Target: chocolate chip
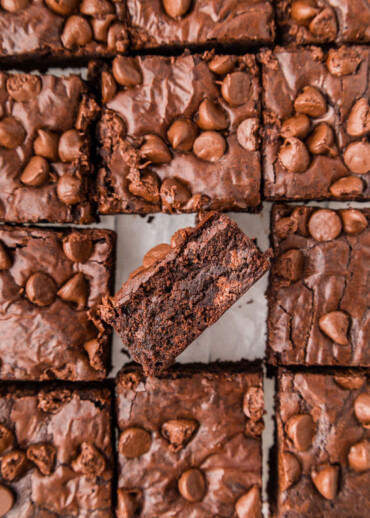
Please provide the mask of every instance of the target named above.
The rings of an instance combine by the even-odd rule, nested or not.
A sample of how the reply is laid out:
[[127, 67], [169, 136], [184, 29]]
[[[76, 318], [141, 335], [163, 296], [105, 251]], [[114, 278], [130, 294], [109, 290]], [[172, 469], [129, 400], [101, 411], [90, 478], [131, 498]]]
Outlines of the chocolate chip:
[[294, 137], [302, 139], [306, 137], [310, 129], [311, 123], [309, 118], [304, 114], [299, 113], [284, 121], [281, 128], [281, 136], [285, 138]]
[[361, 98], [353, 106], [347, 121], [347, 133], [354, 137], [361, 137], [367, 135], [370, 131], [370, 108], [368, 102], [366, 98]]
[[370, 143], [365, 141], [360, 142], [353, 142], [349, 144], [344, 153], [343, 158], [345, 163], [351, 172], [358, 174], [367, 174], [370, 170]]
[[337, 34], [337, 23], [335, 13], [331, 7], [328, 7], [323, 10], [310, 22], [309, 27], [310, 32], [317, 38], [327, 41], [333, 41]]
[[22, 173], [20, 180], [22, 183], [28, 186], [34, 186], [34, 187], [43, 185], [47, 181], [49, 177], [49, 164], [44, 158], [39, 156], [36, 156], [31, 158]]
[[153, 172], [147, 171], [142, 174], [139, 180], [132, 181], [128, 186], [128, 190], [135, 196], [142, 198], [146, 201], [150, 203], [159, 203], [160, 199], [159, 190], [159, 186], [160, 182], [157, 175]]
[[13, 117], [9, 116], [0, 121], [0, 146], [10, 149], [14, 149], [19, 146], [23, 143], [26, 137], [26, 132], [21, 123]]
[[50, 444], [46, 443], [31, 445], [27, 450], [27, 458], [37, 466], [40, 471], [43, 475], [50, 475], [52, 472], [54, 467], [56, 455], [56, 450], [54, 446]]
[[81, 308], [87, 306], [88, 294], [88, 284], [83, 274], [80, 271], [71, 278], [58, 290], [57, 295], [65, 301], [75, 303]]
[[339, 467], [334, 465], [327, 464], [317, 470], [313, 470], [311, 473], [311, 477], [314, 484], [316, 488], [323, 497], [329, 500], [334, 499], [338, 491]]
[[206, 484], [204, 476], [202, 472], [197, 468], [193, 468], [184, 472], [181, 476], [178, 482], [178, 487], [179, 491], [183, 498], [190, 502], [198, 502], [202, 500], [205, 494], [206, 490]]
[[195, 123], [188, 119], [178, 119], [172, 124], [167, 133], [168, 139], [173, 149], [180, 151], [189, 151], [192, 149], [194, 141], [198, 133], [198, 129]]
[[321, 11], [317, 6], [316, 2], [313, 0], [297, 0], [293, 2], [291, 9], [291, 16], [294, 21], [299, 25], [308, 25], [312, 18], [313, 18]]
[[322, 94], [319, 90], [311, 86], [305, 86], [302, 91], [297, 97], [294, 102], [294, 107], [297, 113], [304, 114], [314, 118], [319, 117], [325, 114], [327, 110], [326, 100]]
[[0, 425], [0, 455], [4, 453], [7, 449], [13, 445], [15, 439], [13, 433], [8, 428], [1, 424]]
[[93, 245], [91, 237], [88, 233], [72, 232], [63, 240], [63, 250], [68, 259], [74, 262], [79, 263], [86, 263], [90, 257], [93, 249]]
[[357, 418], [360, 423], [366, 428], [370, 428], [370, 393], [363, 393], [358, 396], [354, 404], [354, 411]]
[[24, 473], [28, 467], [28, 461], [26, 455], [23, 451], [19, 450], [13, 450], [2, 457], [1, 468], [1, 474], [4, 479], [8, 481], [13, 481], [20, 477]]
[[221, 87], [221, 92], [223, 97], [228, 104], [232, 106], [238, 106], [243, 104], [247, 102], [249, 98], [251, 83], [250, 78], [248, 74], [244, 72], [237, 71], [227, 75], [223, 81]]
[[10, 489], [2, 485], [0, 485], [0, 517], [4, 516], [10, 511], [14, 504], [14, 498], [13, 494]]
[[146, 270], [147, 269], [142, 266], [140, 266], [130, 273], [128, 278], [129, 280], [134, 278], [142, 272]]
[[196, 156], [202, 160], [213, 163], [218, 161], [222, 158], [225, 153], [226, 149], [226, 142], [223, 136], [218, 133], [214, 131], [205, 131], [198, 136], [195, 140], [193, 146], [193, 150]]
[[141, 71], [135, 59], [135, 58], [121, 56], [117, 56], [113, 62], [112, 69], [113, 75], [118, 84], [127, 87], [132, 87], [141, 84], [143, 80]]
[[27, 296], [30, 301], [38, 306], [42, 307], [51, 305], [55, 301], [56, 297], [57, 287], [53, 279], [48, 275], [44, 273], [38, 272], [29, 277], [26, 283], [25, 291]]
[[88, 354], [90, 366], [97, 371], [104, 370], [105, 366], [105, 360], [104, 362], [105, 357], [103, 347], [101, 343], [98, 339], [94, 338], [94, 339], [88, 341], [84, 343], [83, 347], [87, 354]]
[[354, 48], [342, 46], [338, 49], [330, 49], [326, 61], [326, 65], [330, 73], [338, 77], [342, 77], [348, 75], [354, 74], [356, 71], [358, 66], [361, 62], [361, 59]]
[[113, 14], [108, 14], [100, 18], [91, 18], [91, 24], [93, 31], [95, 40], [101, 42], [107, 42], [108, 36], [108, 30], [112, 23], [117, 17]]
[[66, 173], [59, 178], [57, 185], [57, 194], [59, 199], [64, 203], [68, 205], [74, 205], [80, 202], [84, 199], [82, 192], [82, 183], [80, 179], [75, 177], [72, 174]]
[[109, 72], [105, 71], [102, 72], [101, 81], [101, 89], [102, 99], [103, 103], [107, 103], [113, 99], [115, 95], [117, 90], [117, 86], [115, 81], [113, 77]]
[[319, 320], [319, 326], [322, 332], [328, 336], [332, 341], [339, 345], [346, 346], [349, 342], [347, 336], [348, 331], [350, 323], [350, 317], [345, 313], [341, 311], [333, 311], [322, 316]]
[[219, 105], [209, 99], [204, 99], [199, 107], [199, 110], [197, 123], [200, 128], [204, 130], [213, 130], [217, 131], [226, 129], [228, 127], [229, 123], [226, 115]]
[[364, 384], [366, 380], [364, 376], [358, 376], [354, 375], [350, 374], [352, 375], [338, 375], [334, 376], [334, 381], [338, 384], [343, 388], [347, 389], [348, 390], [353, 390], [361, 388]]
[[107, 44], [108, 50], [115, 51], [123, 54], [126, 50], [129, 42], [128, 38], [128, 34], [125, 25], [122, 23], [115, 23], [108, 29]]
[[124, 457], [129, 458], [134, 458], [139, 457], [143, 455], [148, 452], [151, 446], [152, 442], [150, 433], [145, 430], [141, 428], [136, 427], [132, 427], [127, 429], [121, 433], [119, 441], [119, 451]]
[[65, 405], [72, 399], [72, 394], [70, 390], [64, 389], [58, 389], [60, 390], [46, 391], [41, 391], [38, 395], [38, 408], [44, 412], [54, 414], [58, 413], [61, 408]]
[[191, 197], [191, 193], [187, 187], [182, 183], [178, 180], [173, 178], [167, 178], [162, 184], [160, 188], [160, 195], [162, 202], [162, 206], [163, 210], [170, 213], [174, 210], [178, 210], [182, 208]]
[[235, 67], [236, 58], [233, 56], [215, 56], [208, 64], [210, 70], [218, 75], [224, 75], [229, 73], [233, 71]]
[[311, 236], [316, 240], [321, 242], [334, 240], [338, 237], [341, 232], [342, 228], [341, 220], [337, 213], [332, 210], [326, 209], [319, 209], [314, 212], [311, 216], [308, 223], [308, 229]]
[[360, 473], [370, 470], [370, 441], [364, 440], [350, 447], [348, 458], [348, 462], [353, 471]]
[[357, 234], [361, 232], [366, 228], [367, 228], [368, 224], [367, 220], [365, 216], [360, 210], [352, 209], [345, 209], [340, 211], [341, 216], [343, 224], [343, 229], [346, 233], [351, 234]]
[[310, 161], [310, 157], [307, 149], [304, 143], [298, 139], [294, 137], [290, 137], [285, 140], [283, 144], [280, 148], [278, 155], [279, 159], [283, 166], [288, 171], [292, 173], [303, 173], [308, 169]]
[[64, 47], [72, 51], [74, 48], [84, 46], [91, 42], [93, 37], [92, 30], [87, 20], [81, 16], [76, 15], [72, 15], [66, 22], [61, 36], [61, 40]]
[[81, 155], [81, 151], [84, 143], [84, 138], [78, 131], [74, 129], [70, 129], [63, 133], [59, 139], [58, 150], [59, 156], [62, 162], [72, 162], [79, 159]]
[[303, 253], [299, 250], [295, 249], [290, 249], [285, 252], [278, 257], [275, 264], [276, 270], [278, 275], [283, 278], [292, 282], [295, 282], [302, 278], [304, 269], [304, 257]]
[[[0, 4], [3, 9], [9, 12], [13, 13], [26, 8], [29, 4], [29, 0], [1, 0]], [[0, 516], [2, 516], [1, 513]]]
[[144, 142], [140, 149], [141, 154], [142, 154], [144, 159], [156, 164], [168, 163], [171, 161], [172, 157], [168, 147], [165, 143], [159, 136], [153, 134], [149, 134], [144, 137]]
[[191, 4], [191, 0], [163, 0], [163, 7], [166, 13], [173, 19], [177, 19], [186, 15], [189, 9]]
[[364, 185], [361, 179], [355, 176], [347, 176], [341, 178], [333, 183], [330, 187], [330, 191], [331, 195], [338, 198], [344, 196], [356, 196], [362, 193], [364, 189]]
[[154, 247], [146, 253], [143, 259], [143, 264], [144, 268], [147, 268], [160, 261], [161, 259], [165, 257], [171, 248], [170, 245], [164, 243], [158, 245]]
[[173, 234], [171, 238], [171, 241], [170, 246], [173, 248], [180, 246], [185, 243], [189, 235], [190, 234], [194, 231], [194, 227], [186, 227], [181, 229], [180, 229]]
[[312, 444], [313, 438], [316, 432], [316, 426], [310, 414], [298, 414], [291, 417], [287, 422], [285, 428], [287, 434], [293, 442], [294, 445], [297, 450], [302, 452], [307, 450]]
[[58, 161], [58, 147], [59, 137], [56, 133], [39, 129], [38, 132], [38, 136], [33, 143], [33, 147], [35, 155], [42, 157], [53, 162]]
[[280, 218], [275, 225], [275, 231], [279, 239], [285, 239], [288, 234], [297, 232], [299, 234], [306, 237], [309, 235], [307, 225], [308, 220], [311, 213], [310, 209], [307, 207], [296, 207], [293, 211], [290, 216]]
[[81, 13], [87, 16], [97, 17], [106, 15], [114, 12], [114, 8], [112, 4], [107, 0], [82, 0], [79, 9]]
[[170, 451], [177, 452], [181, 450], [191, 439], [198, 428], [198, 422], [192, 419], [177, 419], [168, 421], [162, 425], [161, 430], [162, 435], [169, 441], [170, 445], [169, 447]]
[[235, 504], [235, 511], [238, 518], [262, 518], [260, 489], [256, 486], [254, 486], [244, 495], [239, 498]]
[[338, 156], [338, 150], [335, 143], [334, 133], [332, 128], [328, 124], [324, 122], [315, 127], [314, 131], [312, 133], [309, 137], [306, 142], [309, 150], [312, 154], [319, 155], [327, 155], [331, 157], [335, 157]]
[[89, 477], [101, 476], [105, 470], [106, 466], [106, 462], [104, 457], [96, 447], [92, 443], [86, 442], [82, 442], [81, 447], [80, 453], [76, 459], [72, 461], [71, 465], [73, 470], [78, 473], [81, 473]]
[[117, 494], [118, 498], [117, 507], [117, 518], [133, 518], [135, 514], [139, 507], [139, 501], [137, 492], [122, 489], [118, 489]]
[[27, 102], [32, 99], [36, 97], [40, 93], [41, 89], [41, 80], [39, 76], [28, 74], [16, 74], [9, 77], [7, 81], [6, 86], [8, 92], [11, 98], [17, 102]]
[[255, 420], [259, 420], [263, 417], [264, 411], [264, 400], [263, 391], [261, 387], [250, 387], [244, 395], [243, 400], [243, 411], [245, 415], [251, 419]]
[[281, 491], [285, 491], [291, 487], [295, 483], [299, 480], [302, 470], [301, 465], [299, 461], [296, 456], [288, 452], [283, 452], [279, 457], [279, 465], [278, 469], [279, 477], [279, 483]]
[[237, 130], [237, 139], [239, 144], [245, 149], [252, 152], [258, 150], [259, 138], [258, 132], [259, 130], [259, 120], [256, 118], [249, 118], [241, 122]]
[[45, 0], [45, 1], [47, 5], [51, 10], [57, 14], [64, 16], [68, 16], [76, 11], [79, 3], [79, 0]]
[[11, 258], [4, 244], [0, 241], [0, 270], [9, 270], [12, 264]]

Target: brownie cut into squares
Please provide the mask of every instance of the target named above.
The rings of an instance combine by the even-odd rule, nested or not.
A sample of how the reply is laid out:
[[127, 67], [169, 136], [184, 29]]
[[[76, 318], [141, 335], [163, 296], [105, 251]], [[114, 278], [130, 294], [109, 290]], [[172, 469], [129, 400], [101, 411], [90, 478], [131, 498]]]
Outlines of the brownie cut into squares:
[[24, 59], [36, 60], [41, 58], [53, 60], [58, 59], [65, 60], [87, 56], [94, 57], [113, 57], [120, 53], [125, 52], [128, 46], [128, 34], [127, 30], [125, 0], [60, 0], [2, 0], [0, 7], [0, 63], [20, 64]]
[[315, 207], [274, 205], [272, 212], [272, 242], [275, 259], [271, 272], [268, 293], [269, 308], [268, 325], [268, 361], [274, 364], [291, 365], [308, 365], [370, 366], [370, 350], [369, 346], [370, 324], [369, 291], [370, 267], [370, 209], [342, 209], [337, 211]]
[[242, 47], [274, 43], [275, 37], [274, 9], [271, 0], [242, 0], [238, 2], [234, 0], [172, 0], [126, 0], [131, 46], [133, 50], [149, 49], [184, 48], [191, 47], [196, 48], [207, 45], [213, 45], [226, 47], [235, 46]]
[[117, 416], [119, 431], [118, 454], [118, 479], [117, 518], [135, 517], [146, 518], [168, 517], [237, 518], [253, 517], [262, 518], [261, 505], [261, 435], [263, 428], [264, 403], [262, 370], [260, 364], [232, 363], [178, 365], [158, 377], [145, 377], [141, 369], [135, 366], [125, 366], [117, 377], [116, 394]]
[[370, 6], [367, 0], [276, 0], [276, 13], [278, 29], [281, 38], [284, 44], [293, 43], [301, 44], [343, 43], [370, 43]]
[[0, 391], [0, 515], [9, 518], [64, 518], [71, 517], [112, 518], [112, 486], [113, 468], [111, 410], [111, 394], [109, 390], [92, 388], [84, 389], [67, 387], [62, 385], [39, 388], [16, 388], [2, 385]]
[[259, 143], [260, 91], [257, 64], [254, 56], [218, 56], [208, 52], [202, 56], [185, 54], [179, 57], [150, 56], [132, 57], [117, 56], [110, 67], [90, 66], [91, 75], [100, 76], [102, 92], [103, 110], [98, 129], [102, 162], [98, 177], [99, 211], [104, 214], [127, 213], [153, 213], [162, 211], [169, 213], [195, 212], [199, 210], [243, 211], [259, 209], [261, 180]]
[[370, 123], [369, 109], [370, 91], [369, 75], [370, 47], [342, 46], [325, 51], [316, 47], [300, 48], [278, 48], [261, 52], [262, 69], [264, 124], [263, 167], [264, 195], [271, 200], [309, 200], [313, 199], [358, 200], [370, 200], [370, 145], [369, 141]]
[[366, 518], [370, 505], [370, 382], [369, 371], [342, 370], [337, 368], [319, 372], [308, 371], [290, 372], [283, 369], [279, 370], [276, 407], [278, 474], [276, 488], [275, 516], [279, 518], [296, 518], [304, 516], [339, 518]]
[[94, 195], [94, 185], [92, 181], [92, 163], [90, 155], [90, 127], [98, 112], [98, 107], [86, 84], [76, 75], [61, 77], [50, 75], [10, 74], [0, 71], [0, 181], [2, 188], [0, 194], [0, 221], [16, 223], [33, 222], [76, 223], [89, 223], [95, 220], [93, 199]]
[[252, 240], [243, 234], [236, 224], [225, 215], [213, 212], [208, 214], [195, 228], [189, 227], [179, 230], [172, 236], [171, 245], [159, 244], [145, 255], [142, 266], [135, 270], [114, 297], [105, 297], [100, 308], [102, 318], [116, 330], [135, 361], [139, 362], [147, 374], [156, 374], [169, 367], [180, 353], [206, 329], [217, 321], [270, 267], [271, 250], [261, 254]]
[[97, 307], [103, 297], [110, 293], [113, 282], [115, 258], [115, 232], [97, 229], [74, 230], [70, 229], [53, 229], [11, 226], [0, 226], [0, 380], [46, 380], [55, 378], [73, 380], [99, 380], [104, 378], [110, 365], [110, 329], [101, 321]]

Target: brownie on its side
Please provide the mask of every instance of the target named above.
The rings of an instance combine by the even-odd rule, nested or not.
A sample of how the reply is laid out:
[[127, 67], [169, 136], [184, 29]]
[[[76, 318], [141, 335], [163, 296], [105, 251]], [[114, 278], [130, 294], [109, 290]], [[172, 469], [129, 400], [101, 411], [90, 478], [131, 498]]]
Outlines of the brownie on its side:
[[191, 46], [198, 47], [204, 45], [219, 45], [224, 46], [237, 45], [247, 46], [269, 44], [273, 43], [275, 36], [274, 11], [271, 0], [197, 0], [193, 2], [189, 0], [126, 0], [131, 44], [133, 49], [149, 49], [171, 47], [180, 47], [185, 48]]
[[178, 231], [172, 236], [171, 245], [163, 244], [156, 246], [145, 255], [142, 266], [133, 272], [130, 277], [114, 297], [106, 297], [100, 307], [102, 318], [114, 327], [135, 361], [139, 362], [147, 374], [156, 374], [169, 367], [180, 353], [206, 329], [217, 321], [229, 307], [237, 301], [269, 268], [270, 251], [260, 253], [253, 241], [244, 235], [235, 223], [226, 216], [213, 212], [206, 216], [196, 228], [189, 227]]
[[290, 43], [305, 44], [334, 42], [339, 43], [370, 43], [370, 6], [367, 0], [337, 0], [333, 1], [327, 0], [276, 0], [277, 23], [284, 44]]
[[368, 136], [370, 131], [369, 101], [370, 97], [369, 67], [370, 59], [370, 48], [366, 47], [341, 47], [325, 51], [315, 47], [297, 49], [279, 48], [261, 53], [263, 84], [264, 129], [263, 162], [264, 195], [270, 200], [352, 199], [365, 200], [370, 198], [370, 144]]
[[110, 332], [101, 321], [97, 307], [103, 296], [108, 295], [113, 284], [115, 236], [111, 231], [97, 229], [75, 230], [59, 230], [0, 226], [0, 379], [33, 380], [58, 379], [79, 380], [91, 380], [104, 379], [110, 363]]
[[108, 389], [73, 389], [60, 386], [39, 389], [28, 389], [0, 388], [0, 515], [9, 518], [61, 518], [72, 517], [109, 518], [113, 517], [112, 506], [112, 462], [111, 395]]
[[343, 209], [337, 211], [304, 206], [298, 207], [275, 205], [272, 212], [272, 237], [275, 260], [272, 268], [268, 293], [269, 306], [268, 329], [268, 360], [274, 364], [370, 366], [370, 350], [369, 346], [370, 326], [369, 290], [370, 268], [370, 209]]
[[170, 213], [193, 212], [200, 210], [238, 211], [257, 210], [260, 204], [261, 175], [258, 131], [260, 111], [258, 69], [253, 55], [238, 56], [217, 56], [207, 53], [202, 55], [184, 55], [179, 57], [144, 56], [135, 58], [119, 56], [115, 59], [111, 70], [103, 67], [100, 71], [92, 68], [92, 74], [99, 72], [102, 86], [103, 112], [98, 131], [102, 164], [98, 177], [99, 209], [101, 213], [150, 213], [162, 211]]
[[138, 516], [145, 518], [167, 517], [238, 518], [252, 517], [262, 518], [261, 505], [261, 435], [263, 428], [264, 404], [261, 367], [257, 364], [240, 363], [196, 364], [177, 366], [157, 378], [145, 377], [139, 367], [129, 366], [122, 370], [117, 379], [117, 416], [119, 429], [118, 460], [119, 464], [117, 517]]
[[42, 221], [60, 223], [89, 223], [95, 220], [92, 203], [93, 195], [93, 186], [91, 181], [92, 167], [90, 156], [90, 127], [98, 112], [98, 108], [93, 98], [88, 92], [86, 85], [78, 76], [60, 77], [49, 75], [11, 74], [0, 72], [0, 185], [0, 221], [20, 223]]
[[277, 401], [277, 441], [278, 468], [277, 513], [273, 515], [282, 518], [296, 518], [304, 516], [339, 518], [367, 518], [370, 505], [370, 383], [369, 373], [335, 370], [331, 369], [323, 373], [314, 373], [306, 371], [291, 373], [285, 370], [279, 371]]
[[125, 52], [128, 45], [128, 37], [126, 23], [125, 0], [16, 0], [2, 0], [0, 8], [0, 61], [4, 62], [18, 63], [22, 60], [48, 57], [59, 58], [75, 58], [83, 56], [115, 56], [119, 53]]

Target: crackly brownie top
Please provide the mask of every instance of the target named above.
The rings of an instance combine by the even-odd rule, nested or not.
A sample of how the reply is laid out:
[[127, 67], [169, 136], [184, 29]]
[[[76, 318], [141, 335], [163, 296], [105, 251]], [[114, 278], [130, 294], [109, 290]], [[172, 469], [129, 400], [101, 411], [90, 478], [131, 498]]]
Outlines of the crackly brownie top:
[[358, 199], [370, 197], [370, 144], [368, 138], [370, 127], [369, 103], [370, 99], [369, 67], [370, 51], [367, 47], [342, 47], [327, 52], [315, 47], [296, 49], [277, 48], [274, 52], [266, 51], [261, 56], [263, 67], [263, 99], [265, 132], [264, 147], [265, 196], [284, 199]]
[[38, 392], [34, 389], [17, 390], [3, 387], [0, 392], [0, 514], [9, 518], [78, 518], [84, 516], [95, 518], [111, 518], [112, 439], [110, 422], [111, 400], [109, 391], [93, 389], [85, 390], [51, 387], [45, 388]]
[[270, 356], [273, 360], [284, 364], [301, 363], [324, 365], [357, 365], [368, 366], [370, 362], [368, 339], [370, 331], [369, 311], [370, 233], [370, 210], [344, 209], [336, 211], [311, 207], [292, 207], [276, 205], [272, 214], [272, 235], [276, 260], [273, 267], [269, 291], [269, 301], [270, 307], [268, 323]]
[[278, 405], [277, 421], [278, 433], [279, 498], [278, 499], [279, 517], [295, 518], [303, 515], [307, 516], [339, 518], [345, 517], [358, 518], [364, 517], [370, 505], [370, 392], [369, 373], [336, 370], [325, 373], [288, 373], [284, 371], [280, 373], [277, 401]]
[[259, 122], [260, 105], [259, 100], [258, 72], [254, 56], [217, 56], [208, 53], [201, 55], [186, 55], [171, 58], [158, 56], [126, 57], [119, 56], [113, 62], [112, 69], [103, 69], [101, 73], [102, 95], [105, 108], [99, 128], [104, 166], [99, 175], [99, 207], [102, 212], [193, 212], [201, 208], [218, 210], [255, 208], [260, 203]]
[[1, 362], [0, 375], [2, 379], [48, 379], [52, 378], [75, 379], [95, 379], [104, 377], [106, 371], [108, 340], [107, 332], [99, 318], [95, 308], [103, 296], [108, 295], [112, 279], [114, 233], [103, 230], [55, 230], [1, 226], [0, 231], [0, 356]]
[[261, 482], [261, 458], [260, 437], [263, 427], [262, 417], [264, 410], [261, 368], [241, 362], [240, 364], [196, 365], [179, 366], [156, 378], [146, 378], [138, 367], [125, 367], [117, 378], [117, 414], [120, 433], [118, 448], [119, 452], [118, 517], [128, 516], [127, 510], [131, 508], [132, 516], [150, 517], [190, 516], [199, 518], [261, 516], [260, 492]]

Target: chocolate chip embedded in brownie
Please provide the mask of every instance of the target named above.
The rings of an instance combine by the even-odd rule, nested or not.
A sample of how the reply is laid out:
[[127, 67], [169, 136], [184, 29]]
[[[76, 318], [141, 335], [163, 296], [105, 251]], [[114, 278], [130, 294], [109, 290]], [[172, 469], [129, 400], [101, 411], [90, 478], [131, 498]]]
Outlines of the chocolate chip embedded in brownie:
[[100, 319], [97, 307], [103, 297], [110, 293], [114, 275], [114, 263], [115, 233], [98, 229], [74, 230], [69, 229], [57, 230], [4, 226], [0, 226], [0, 278], [1, 282], [0, 305], [0, 379], [41, 380], [58, 378], [72, 380], [93, 380], [105, 378], [110, 362], [110, 332]]
[[117, 514], [119, 518], [138, 515], [143, 518], [152, 518], [162, 516], [194, 516], [205, 518], [221, 517], [243, 518], [250, 516], [261, 518], [261, 434], [264, 426], [262, 418], [264, 411], [262, 370], [257, 364], [240, 363], [196, 364], [177, 366], [159, 377], [145, 377], [139, 367], [126, 366], [117, 377], [117, 415], [119, 431], [118, 454], [119, 471], [118, 480], [118, 505]]
[[342, 47], [326, 51], [313, 47], [297, 49], [279, 48], [261, 53], [263, 85], [264, 134], [263, 159], [264, 194], [270, 200], [308, 200], [312, 199], [361, 200], [370, 199], [370, 145], [369, 141], [370, 121], [369, 113], [370, 91], [369, 75], [370, 49], [365, 47]]
[[277, 517], [289, 518], [308, 516], [337, 518], [342, 517], [365, 518], [370, 505], [369, 485], [370, 481], [370, 385], [369, 372], [332, 369], [322, 373], [303, 372], [290, 373], [285, 370], [280, 370], [278, 379], [277, 408], [277, 454], [278, 458]]
[[98, 71], [102, 86], [103, 112], [98, 131], [102, 164], [98, 176], [99, 212], [108, 214], [123, 213], [149, 213], [162, 211], [170, 213], [193, 212], [200, 210], [233, 210], [238, 211], [257, 210], [260, 204], [260, 182], [259, 123], [260, 110], [258, 70], [254, 56], [216, 56], [208, 52], [204, 55], [185, 55], [178, 57], [143, 56], [139, 57], [116, 57], [111, 68], [104, 67]]
[[253, 241], [243, 234], [235, 223], [225, 215], [210, 212], [196, 228], [189, 227], [178, 231], [172, 236], [171, 245], [162, 244], [149, 251], [145, 256], [142, 265], [130, 275], [130, 279], [125, 283], [115, 296], [105, 298], [100, 308], [102, 317], [105, 321], [114, 327], [134, 359], [141, 363], [146, 373], [155, 374], [169, 367], [180, 353], [207, 328], [216, 322], [269, 268], [270, 251], [260, 253]]
[[370, 209], [342, 209], [337, 211], [304, 206], [298, 207], [275, 205], [272, 212], [272, 240], [275, 258], [271, 273], [268, 294], [269, 305], [268, 328], [268, 345], [267, 352], [269, 361], [276, 364], [364, 366], [370, 366], [370, 351], [368, 346], [370, 330], [368, 294], [369, 290], [370, 256]]
[[112, 464], [111, 395], [108, 389], [97, 389], [81, 390], [59, 385], [55, 387], [48, 386], [42, 389], [18, 389], [3, 386], [0, 391], [0, 515], [9, 518], [42, 518], [51, 517], [56, 518], [88, 516], [92, 518], [109, 518], [113, 517], [112, 506]]

